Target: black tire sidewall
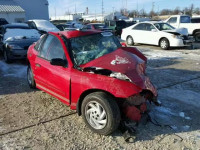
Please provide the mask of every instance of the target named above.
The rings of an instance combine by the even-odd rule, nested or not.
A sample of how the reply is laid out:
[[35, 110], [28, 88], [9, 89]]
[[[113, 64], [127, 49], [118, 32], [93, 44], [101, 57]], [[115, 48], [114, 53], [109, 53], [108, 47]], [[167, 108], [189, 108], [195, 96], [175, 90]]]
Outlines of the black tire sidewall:
[[[195, 42], [200, 42], [200, 37], [200, 33], [196, 33], [194, 36], [195, 40]], [[199, 38], [197, 38], [198, 36]]]
[[[134, 45], [134, 41], [132, 37], [133, 36], [128, 36], [126, 40], [127, 45], [129, 46], [133, 46]], [[128, 41], [129, 37], [132, 41], [133, 42], [129, 44]]]
[[11, 63], [11, 61], [8, 55], [8, 53], [5, 49], [3, 52], [3, 57], [6, 63]]
[[[86, 124], [93, 132], [103, 135], [107, 135], [113, 132], [119, 126], [120, 118], [120, 113], [119, 108], [115, 101], [114, 101], [112, 97], [104, 93], [95, 92], [95, 93], [90, 94], [84, 98], [81, 109], [82, 115], [83, 118]], [[99, 103], [104, 109], [106, 112], [107, 118], [107, 122], [106, 126], [102, 129], [96, 129], [91, 126], [88, 122], [85, 115], [85, 108], [88, 103], [92, 101], [95, 101]], [[114, 109], [115, 107], [115, 111]]]
[[[27, 72], [27, 81], [30, 88], [36, 88], [36, 86], [33, 76], [32, 70], [30, 66], [31, 65], [28, 65]], [[31, 77], [30, 75], [31, 81], [31, 82], [30, 84], [28, 79], [29, 73], [31, 70]]]
[[[164, 38], [162, 39], [161, 39], [160, 43], [160, 47], [165, 50], [168, 50], [170, 46], [169, 43], [168, 39]], [[165, 41], [167, 43], [166, 48], [162, 48], [161, 45], [162, 41]]]

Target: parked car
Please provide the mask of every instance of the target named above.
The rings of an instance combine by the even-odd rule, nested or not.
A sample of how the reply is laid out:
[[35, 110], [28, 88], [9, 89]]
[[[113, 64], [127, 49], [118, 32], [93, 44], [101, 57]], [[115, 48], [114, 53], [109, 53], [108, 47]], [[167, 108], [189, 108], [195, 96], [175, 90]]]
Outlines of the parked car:
[[127, 25], [125, 21], [123, 20], [116, 20], [118, 21], [112, 20], [107, 20], [106, 22], [105, 20], [105, 25], [109, 28], [113, 30], [113, 33], [117, 36], [121, 36], [122, 30], [122, 29], [127, 27]]
[[121, 36], [122, 40], [126, 40], [126, 41], [128, 45], [132, 45], [135, 43], [147, 44], [160, 46], [161, 48], [166, 50], [170, 48], [171, 47], [176, 47], [189, 46], [192, 44], [193, 40], [194, 39], [190, 37], [189, 38], [187, 29], [184, 28], [176, 29], [170, 25], [166, 23], [160, 22], [141, 22], [143, 23], [138, 23], [134, 25], [124, 29]]
[[101, 23], [90, 23], [86, 25], [83, 27], [90, 30], [104, 31], [107, 32], [112, 32], [112, 29], [109, 29], [105, 24]]
[[19, 23], [15, 24], [9, 24], [1, 26], [0, 29], [1, 38], [0, 43], [0, 50], [3, 54], [5, 61], [8, 63], [12, 62], [15, 59], [25, 59], [27, 56], [27, 51], [29, 46], [35, 42], [40, 38], [40, 35], [38, 31], [34, 29], [30, 29], [27, 24], [24, 24]]
[[29, 20], [26, 22], [31, 29], [35, 29], [37, 30], [42, 34], [44, 34], [50, 31], [52, 32], [56, 32], [60, 31], [58, 28], [49, 21], [40, 19], [35, 19], [37, 20]]
[[0, 26], [3, 25], [8, 24], [7, 20], [4, 18], [0, 18]]
[[194, 37], [197, 42], [200, 42], [200, 23], [191, 23], [191, 17], [187, 15], [174, 15], [172, 16], [166, 20], [164, 21], [166, 22], [173, 26], [173, 27], [178, 28], [187, 28], [188, 30], [189, 35], [195, 36]]
[[55, 26], [61, 31], [64, 31], [65, 29], [71, 27], [69, 25], [63, 24], [59, 24]]
[[[97, 133], [105, 135], [112, 133], [119, 125], [121, 118], [124, 114], [129, 117], [138, 122], [142, 118], [142, 113], [146, 111], [146, 101], [147, 99], [156, 103], [157, 94], [156, 90], [145, 73], [146, 57], [135, 48], [127, 47], [122, 47], [117, 37], [108, 32], [88, 31], [81, 31], [76, 30], [72, 31], [65, 31], [57, 33], [51, 32], [42, 36], [40, 40], [30, 46], [27, 55], [29, 63], [27, 73], [28, 84], [32, 88], [36, 87], [52, 95], [60, 100], [74, 110], [77, 110], [78, 115], [82, 115], [84, 121], [91, 130]], [[131, 114], [134, 110], [135, 114]]]

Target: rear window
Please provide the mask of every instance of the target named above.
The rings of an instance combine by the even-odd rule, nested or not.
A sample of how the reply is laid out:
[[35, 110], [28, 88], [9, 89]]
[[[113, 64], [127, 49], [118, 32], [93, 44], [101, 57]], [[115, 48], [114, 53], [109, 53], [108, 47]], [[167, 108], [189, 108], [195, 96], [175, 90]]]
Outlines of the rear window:
[[181, 16], [180, 21], [182, 23], [191, 23], [191, 20], [189, 16]]

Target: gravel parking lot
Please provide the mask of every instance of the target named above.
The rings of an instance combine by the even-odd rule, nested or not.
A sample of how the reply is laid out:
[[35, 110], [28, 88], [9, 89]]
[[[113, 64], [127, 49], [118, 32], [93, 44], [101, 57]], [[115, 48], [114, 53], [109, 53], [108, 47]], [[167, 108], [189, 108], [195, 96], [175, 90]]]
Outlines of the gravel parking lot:
[[184, 48], [180, 48], [167, 51], [162, 50], [158, 47], [143, 45], [136, 45], [140, 51], [144, 53], [148, 59], [147, 73], [158, 90], [159, 95], [159, 99], [162, 103], [162, 107], [155, 107], [152, 103], [151, 108], [151, 115], [152, 119], [157, 121], [157, 125], [153, 124], [149, 122], [145, 125], [140, 125], [137, 129], [137, 137], [135, 143], [126, 143], [123, 138], [121, 133], [118, 131], [109, 136], [102, 136], [91, 132], [85, 125], [81, 117], [78, 117], [75, 111], [70, 110], [70, 108], [63, 104], [58, 100], [47, 94], [39, 90], [33, 90], [29, 88], [26, 79], [26, 66], [25, 62], [21, 61], [7, 65], [2, 59], [0, 55], [0, 150], [24, 150], [33, 149], [37, 150], [50, 149], [124, 149], [134, 149], [139, 150], [154, 149], [195, 150], [200, 149], [200, 61], [200, 44], [194, 44], [194, 49]]

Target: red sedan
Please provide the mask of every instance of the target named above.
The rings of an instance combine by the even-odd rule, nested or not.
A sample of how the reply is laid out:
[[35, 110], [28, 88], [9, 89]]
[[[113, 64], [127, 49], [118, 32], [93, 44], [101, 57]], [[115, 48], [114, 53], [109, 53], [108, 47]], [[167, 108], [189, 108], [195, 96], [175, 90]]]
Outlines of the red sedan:
[[149, 79], [145, 74], [146, 57], [135, 48], [123, 47], [121, 45], [117, 38], [110, 33], [94, 31], [76, 31], [64, 31], [56, 33], [51, 32], [42, 36], [38, 42], [29, 47], [28, 53], [27, 55], [29, 63], [27, 73], [28, 83], [31, 88], [38, 88], [54, 96], [67, 105], [72, 109], [77, 110], [78, 114], [82, 116], [85, 122], [90, 129], [99, 134], [108, 135], [118, 128], [121, 118], [125, 115], [129, 118], [135, 121], [139, 121], [146, 110], [146, 101], [148, 100], [156, 102], [157, 93], [155, 88], [151, 83]]

